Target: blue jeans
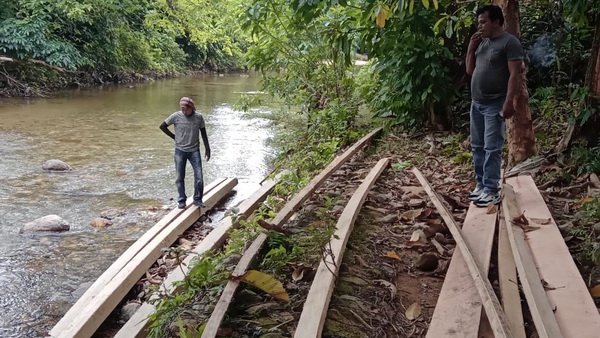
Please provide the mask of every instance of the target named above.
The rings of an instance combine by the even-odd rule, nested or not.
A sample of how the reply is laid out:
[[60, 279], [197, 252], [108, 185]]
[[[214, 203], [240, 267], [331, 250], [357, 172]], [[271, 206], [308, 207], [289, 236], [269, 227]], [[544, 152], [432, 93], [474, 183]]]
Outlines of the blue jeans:
[[499, 189], [499, 185], [501, 169], [501, 157], [504, 138], [505, 123], [500, 114], [505, 99], [501, 99], [497, 101], [483, 104], [473, 100], [471, 106], [470, 121], [471, 144], [473, 155], [473, 162], [477, 184], [477, 188], [483, 188], [484, 193], [497, 193]]
[[194, 193], [193, 197], [194, 201], [202, 202], [203, 190], [203, 181], [201, 157], [199, 150], [191, 152], [185, 152], [175, 148], [175, 155], [174, 155], [176, 174], [176, 184], [179, 196], [178, 199], [178, 203], [185, 203], [187, 199], [185, 191], [185, 183], [186, 161], [189, 161], [194, 171]]

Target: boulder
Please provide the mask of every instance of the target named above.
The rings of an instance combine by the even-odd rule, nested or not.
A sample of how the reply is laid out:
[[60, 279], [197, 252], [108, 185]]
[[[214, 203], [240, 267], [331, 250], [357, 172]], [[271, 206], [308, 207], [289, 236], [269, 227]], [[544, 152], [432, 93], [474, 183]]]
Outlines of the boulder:
[[71, 230], [69, 224], [63, 219], [59, 216], [55, 215], [47, 215], [26, 224], [24, 226], [19, 232], [41, 232], [43, 231], [58, 232]]
[[72, 167], [68, 164], [60, 160], [56, 159], [49, 159], [51, 160], [47, 160], [42, 166], [43, 171], [44, 170], [53, 171], [71, 171]]
[[108, 220], [110, 219], [100, 218], [95, 218], [90, 222], [90, 226], [100, 228], [107, 227], [113, 225], [112, 221]]

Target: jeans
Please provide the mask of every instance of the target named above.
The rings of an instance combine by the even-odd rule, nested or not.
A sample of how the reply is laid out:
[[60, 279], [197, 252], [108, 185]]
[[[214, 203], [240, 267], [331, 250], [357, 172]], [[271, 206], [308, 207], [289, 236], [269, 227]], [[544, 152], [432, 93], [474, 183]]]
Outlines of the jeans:
[[499, 189], [499, 185], [501, 169], [501, 156], [504, 139], [505, 122], [500, 115], [503, 106], [504, 98], [490, 103], [480, 103], [473, 100], [471, 106], [470, 121], [471, 144], [473, 155], [473, 162], [477, 184], [477, 188], [483, 188], [484, 193], [493, 194], [497, 193]]
[[194, 201], [202, 202], [203, 190], [203, 183], [202, 166], [200, 152], [199, 150], [191, 152], [185, 152], [175, 148], [175, 155], [174, 155], [176, 174], [176, 184], [179, 196], [178, 199], [178, 203], [185, 203], [187, 199], [185, 191], [185, 183], [186, 161], [189, 161], [194, 171], [194, 193], [193, 197]]

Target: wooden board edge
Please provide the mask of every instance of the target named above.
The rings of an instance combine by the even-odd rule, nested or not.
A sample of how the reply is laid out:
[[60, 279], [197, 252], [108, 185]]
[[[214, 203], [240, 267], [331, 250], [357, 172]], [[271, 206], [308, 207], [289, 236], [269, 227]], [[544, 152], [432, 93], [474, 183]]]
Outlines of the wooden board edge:
[[357, 189], [346, 205], [336, 225], [336, 231], [330, 240], [332, 252], [335, 264], [331, 264], [325, 261], [321, 260], [308, 294], [297, 326], [302, 330], [297, 330], [294, 336], [296, 338], [310, 338], [321, 337], [323, 327], [326, 319], [328, 307], [333, 291], [336, 278], [340, 267], [347, 243], [349, 239], [357, 217], [364, 202], [371, 188], [384, 170], [386, 169], [390, 162], [390, 158], [384, 158], [379, 161], [371, 170], [363, 182]]
[[512, 337], [505, 314], [501, 307], [497, 297], [485, 273], [475, 260], [468, 245], [465, 241], [458, 226], [450, 213], [442, 203], [440, 199], [429, 183], [417, 168], [413, 168], [413, 172], [422, 185], [440, 214], [446, 223], [466, 263], [482, 301], [487, 316], [496, 338]]
[[[64, 330], [90, 301], [100, 290], [104, 288], [106, 284], [112, 280], [127, 263], [149, 242], [175, 219], [185, 212], [185, 209], [181, 209], [175, 208], [162, 218], [155, 225], [150, 228], [130, 246], [106, 269], [71, 307], [66, 313], [52, 329], [49, 334], [53, 335]], [[207, 185], [205, 189], [205, 194], [208, 194], [221, 184], [228, 178], [218, 178]], [[192, 203], [193, 198], [189, 198], [188, 205]]]
[[[90, 337], [122, 299], [140, 277], [156, 260], [161, 254], [160, 250], [170, 245], [178, 238], [181, 233], [195, 222], [207, 208], [199, 208], [194, 206], [188, 209], [168, 226], [149, 243], [110, 281], [106, 285], [99, 293], [94, 296], [90, 301], [64, 330], [56, 333], [57, 337], [65, 338], [70, 337]], [[228, 179], [204, 197], [206, 205], [211, 207], [230, 192], [237, 183], [237, 179]]]

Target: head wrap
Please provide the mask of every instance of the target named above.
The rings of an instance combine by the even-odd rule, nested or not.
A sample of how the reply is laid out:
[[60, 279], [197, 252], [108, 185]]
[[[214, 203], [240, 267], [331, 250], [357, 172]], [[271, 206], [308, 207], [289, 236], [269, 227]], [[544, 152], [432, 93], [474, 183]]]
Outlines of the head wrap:
[[192, 99], [188, 97], [182, 97], [180, 100], [180, 107], [187, 106], [191, 108], [195, 111], [196, 110], [195, 105]]

